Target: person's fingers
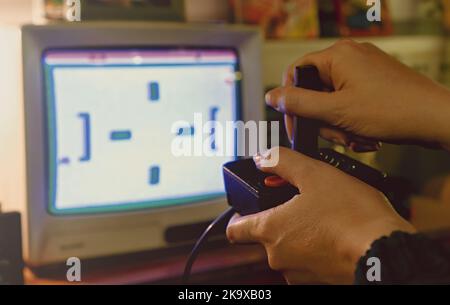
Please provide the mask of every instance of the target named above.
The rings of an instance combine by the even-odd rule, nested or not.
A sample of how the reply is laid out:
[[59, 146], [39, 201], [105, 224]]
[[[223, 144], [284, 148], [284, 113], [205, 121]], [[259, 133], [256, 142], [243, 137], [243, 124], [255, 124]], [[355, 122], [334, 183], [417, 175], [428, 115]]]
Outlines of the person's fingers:
[[228, 240], [232, 243], [252, 243], [256, 242], [260, 243], [264, 243], [270, 238], [265, 232], [265, 226], [266, 220], [270, 215], [274, 211], [268, 210], [261, 212], [256, 214], [245, 216], [240, 216], [239, 214], [235, 214], [231, 219], [227, 227], [226, 233]]
[[[345, 132], [335, 128], [328, 126], [319, 128], [319, 134], [322, 138], [335, 144], [336, 144], [348, 147], [351, 142], [351, 136]], [[293, 118], [289, 115], [285, 115], [285, 127], [290, 143], [292, 143], [293, 133]]]
[[324, 128], [320, 128], [319, 133], [322, 138], [327, 140], [335, 144], [340, 145], [347, 147], [349, 145], [350, 141], [350, 135], [345, 132], [342, 131], [335, 128], [329, 127], [322, 127]]
[[[380, 149], [382, 144], [379, 141], [357, 136], [351, 134], [341, 130], [328, 125], [325, 125], [319, 129], [319, 134], [322, 138], [335, 144], [344, 146], [349, 148], [356, 152], [371, 152], [376, 151]], [[284, 123], [286, 132], [290, 143], [292, 143], [293, 131], [293, 117], [290, 115], [285, 115]]]
[[294, 82], [294, 75], [296, 66], [309, 65], [313, 65], [317, 67], [319, 71], [322, 82], [328, 87], [333, 88], [333, 77], [332, 73], [333, 61], [339, 53], [340, 47], [349, 46], [364, 46], [371, 49], [378, 49], [372, 45], [368, 46], [364, 44], [359, 44], [351, 39], [345, 38], [339, 41], [331, 46], [323, 50], [315, 52], [310, 53], [304, 56], [292, 63], [284, 73], [282, 81], [283, 86], [293, 86]]
[[[263, 155], [256, 155], [254, 159], [256, 166], [265, 172], [274, 174], [279, 176], [298, 188], [302, 189], [314, 183], [311, 179], [310, 173], [316, 169], [319, 161], [316, 160], [294, 151], [283, 147], [277, 147], [271, 149]], [[275, 158], [276, 162], [273, 162]]]
[[369, 152], [378, 151], [381, 147], [382, 143], [376, 140], [369, 139], [351, 134], [335, 128], [328, 126], [320, 128], [319, 133], [322, 138], [335, 144], [343, 146], [351, 149], [355, 152]]
[[266, 95], [266, 103], [270, 106], [282, 113], [321, 120], [332, 125], [339, 120], [339, 111], [342, 107], [343, 103], [340, 98], [340, 93], [334, 92], [320, 92], [301, 88], [289, 87], [281, 87], [269, 91]]
[[[357, 152], [360, 148], [363, 152], [365, 147], [369, 151], [375, 151], [381, 149], [381, 144], [379, 141], [356, 136], [329, 125], [325, 125], [319, 129], [319, 134], [322, 138], [335, 144], [336, 144], [351, 148], [352, 146]], [[285, 114], [284, 118], [284, 122], [286, 133], [288, 137], [290, 143], [292, 143], [293, 131], [293, 116]]]
[[382, 143], [379, 141], [372, 139], [364, 137], [353, 135], [352, 135], [349, 140], [349, 145], [347, 146], [355, 152], [370, 152], [377, 151], [381, 149]]
[[332, 87], [331, 68], [331, 54], [330, 49], [332, 48], [328, 48], [317, 52], [314, 52], [304, 56], [293, 63], [287, 68], [283, 75], [282, 82], [283, 86], [293, 86], [294, 80], [294, 71], [297, 66], [308, 65], [313, 65], [317, 67], [319, 71], [321, 79], [326, 86]]
[[357, 153], [361, 153], [378, 151], [381, 147], [381, 145], [379, 142], [370, 144], [363, 144], [356, 142], [352, 142], [351, 144], [350, 142], [349, 148], [353, 151]]

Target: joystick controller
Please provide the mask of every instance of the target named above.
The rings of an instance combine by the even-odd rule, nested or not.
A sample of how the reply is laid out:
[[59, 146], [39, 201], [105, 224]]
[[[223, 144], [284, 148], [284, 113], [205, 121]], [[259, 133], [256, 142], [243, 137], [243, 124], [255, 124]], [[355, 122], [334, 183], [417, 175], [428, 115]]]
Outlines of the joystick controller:
[[[280, 205], [290, 200], [299, 193], [298, 189], [279, 177], [262, 172], [257, 168], [252, 159], [244, 159], [224, 164], [223, 169], [224, 179], [228, 202], [231, 207], [217, 218], [203, 233], [195, 245], [187, 261], [183, 276], [183, 282], [187, 283], [195, 260], [201, 248], [211, 234], [214, 228], [226, 225], [232, 216], [236, 212], [243, 216], [260, 212]], [[327, 163], [357, 178], [387, 194], [392, 191], [392, 187], [389, 183], [385, 174], [335, 151], [330, 149], [319, 149], [318, 145], [319, 129], [320, 123], [314, 120], [296, 117], [294, 121], [292, 149], [311, 157]], [[295, 71], [295, 86], [311, 90], [321, 91], [323, 88], [318, 69], [314, 66], [309, 65], [297, 67]]]
[[[239, 215], [247, 215], [257, 213], [275, 207], [288, 201], [299, 193], [298, 189], [288, 183], [279, 177], [260, 171], [255, 165], [252, 159], [244, 159], [225, 164], [223, 168], [225, 187], [229, 204]], [[292, 149], [308, 156], [325, 162], [349, 174], [378, 189], [383, 192], [386, 178], [385, 174], [347, 156], [330, 149], [319, 149], [318, 142], [320, 123], [315, 120], [298, 117], [294, 117]], [[317, 67], [310, 65], [300, 66], [295, 69], [294, 82], [296, 87], [312, 90], [323, 91], [323, 85]]]

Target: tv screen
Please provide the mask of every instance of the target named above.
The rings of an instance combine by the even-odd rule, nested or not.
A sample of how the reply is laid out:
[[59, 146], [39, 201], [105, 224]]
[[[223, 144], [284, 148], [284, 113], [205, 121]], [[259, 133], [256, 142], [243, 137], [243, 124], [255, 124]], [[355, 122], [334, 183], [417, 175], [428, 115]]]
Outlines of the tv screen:
[[[68, 214], [117, 211], [164, 207], [208, 200], [223, 196], [222, 165], [235, 158], [223, 151], [235, 151], [236, 140], [229, 143], [215, 141], [215, 128], [204, 129], [195, 124], [196, 118], [224, 125], [229, 121], [237, 121], [239, 112], [239, 83], [236, 77], [239, 66], [238, 56], [233, 49], [147, 48], [113, 49], [51, 49], [44, 52], [43, 61], [45, 75], [46, 103], [48, 191], [49, 211], [54, 214]], [[188, 147], [198, 139], [204, 139], [206, 135], [207, 140], [202, 153], [191, 156], [181, 156], [174, 152], [180, 145]]]

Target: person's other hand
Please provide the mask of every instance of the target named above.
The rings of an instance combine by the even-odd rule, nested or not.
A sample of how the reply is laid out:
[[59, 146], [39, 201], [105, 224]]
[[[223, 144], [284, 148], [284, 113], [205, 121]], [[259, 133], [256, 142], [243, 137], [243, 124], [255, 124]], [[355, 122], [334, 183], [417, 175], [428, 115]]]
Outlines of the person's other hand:
[[[267, 104], [288, 115], [286, 122], [288, 133], [292, 132], [290, 114], [321, 120], [327, 125], [321, 131], [322, 137], [350, 147], [357, 151], [373, 150], [378, 148], [378, 140], [397, 143], [419, 143], [428, 146], [450, 148], [450, 94], [447, 89], [405, 66], [373, 45], [366, 43], [358, 43], [351, 40], [342, 40], [325, 50], [307, 55], [293, 63], [284, 75], [283, 86], [267, 93], [266, 98]], [[321, 78], [331, 92], [317, 92], [293, 87], [293, 75], [295, 66], [313, 64], [319, 69]]]
[[[265, 167], [268, 159], [260, 156], [255, 157], [255, 162], [261, 170], [279, 175], [298, 188], [301, 194], [284, 204], [272, 209], [257, 214], [241, 217], [237, 215], [230, 221], [227, 230], [228, 239], [233, 243], [246, 243], [257, 242], [262, 244], [266, 250], [270, 267], [283, 273], [289, 284], [310, 283], [328, 283], [345, 284], [352, 283], [358, 259], [363, 256], [373, 241], [394, 231], [414, 232], [414, 228], [397, 214], [383, 194], [375, 189], [329, 165], [285, 148], [280, 148], [278, 165], [274, 167]], [[269, 155], [277, 151], [271, 150]]]

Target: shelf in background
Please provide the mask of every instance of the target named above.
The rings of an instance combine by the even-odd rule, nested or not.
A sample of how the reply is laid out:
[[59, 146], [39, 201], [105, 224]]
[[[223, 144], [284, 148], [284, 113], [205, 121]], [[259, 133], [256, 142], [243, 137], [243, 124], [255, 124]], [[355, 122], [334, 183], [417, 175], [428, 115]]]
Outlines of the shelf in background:
[[[371, 42], [407, 65], [436, 80], [441, 80], [441, 69], [446, 48], [447, 40], [444, 36], [432, 35], [414, 36], [409, 35], [405, 36], [395, 36], [377, 37], [359, 38], [354, 40], [360, 41]], [[282, 41], [270, 40], [265, 42], [263, 50], [263, 70], [264, 74], [263, 79], [265, 87], [275, 86], [280, 84], [283, 71], [295, 60], [308, 53], [326, 48], [339, 40], [335, 38], [326, 38], [325, 39], [294, 41]]]

